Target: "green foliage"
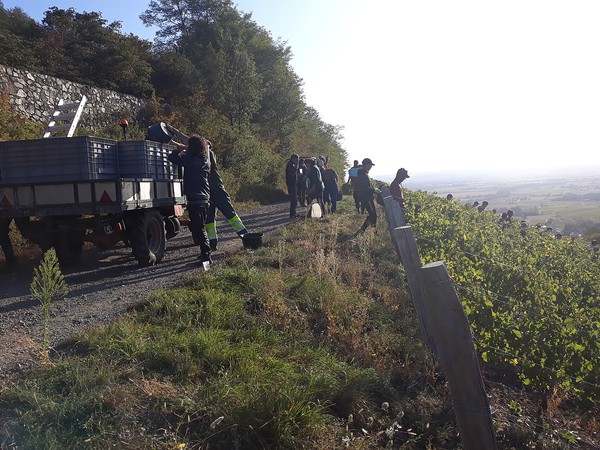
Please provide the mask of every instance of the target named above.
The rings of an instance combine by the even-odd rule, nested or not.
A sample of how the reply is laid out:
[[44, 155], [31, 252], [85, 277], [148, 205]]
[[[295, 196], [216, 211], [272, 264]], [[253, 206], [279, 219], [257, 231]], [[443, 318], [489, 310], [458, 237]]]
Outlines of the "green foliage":
[[516, 366], [524, 384], [533, 387], [549, 396], [557, 395], [557, 391], [582, 394], [588, 398], [597, 401], [600, 397], [600, 372], [597, 365], [600, 360], [600, 309], [598, 303], [600, 288], [600, 267], [586, 244], [565, 239], [559, 240], [534, 228], [524, 228], [518, 221], [502, 222], [491, 212], [480, 213], [475, 209], [420, 192], [409, 193], [410, 207], [406, 209], [407, 220], [419, 238], [419, 250], [424, 263], [440, 260], [445, 260], [471, 322], [478, 345], [485, 361], [496, 361]]
[[29, 120], [21, 114], [17, 113], [10, 104], [6, 95], [0, 95], [0, 140], [12, 140], [35, 139], [40, 138], [44, 129], [43, 125], [30, 120]]
[[261, 199], [268, 201], [274, 194], [268, 195], [269, 190], [274, 193], [282, 188], [284, 181], [284, 163], [283, 158], [273, 152], [253, 134], [235, 132], [230, 134], [230, 146], [222, 153], [221, 162], [226, 169], [222, 171], [225, 184], [229, 192], [240, 200]]
[[38, 27], [34, 20], [29, 17], [19, 8], [15, 8], [6, 10], [0, 1], [0, 64], [15, 67], [23, 67], [33, 69], [39, 68], [36, 56], [37, 47], [39, 44], [39, 38]]
[[60, 270], [58, 259], [55, 250], [52, 248], [45, 253], [43, 258], [38, 267], [34, 269], [34, 274], [30, 289], [32, 296], [40, 302], [41, 306], [42, 319], [44, 326], [43, 341], [45, 351], [49, 345], [49, 321], [50, 307], [53, 301], [57, 300], [65, 296], [68, 291], [68, 287]]

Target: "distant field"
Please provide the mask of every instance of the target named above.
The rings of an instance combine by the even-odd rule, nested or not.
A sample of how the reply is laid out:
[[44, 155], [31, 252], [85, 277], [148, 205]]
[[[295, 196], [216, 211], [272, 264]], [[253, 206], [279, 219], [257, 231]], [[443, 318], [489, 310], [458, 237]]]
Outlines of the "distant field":
[[488, 210], [496, 209], [499, 214], [510, 209], [514, 211], [516, 216], [525, 219], [531, 224], [545, 224], [560, 232], [568, 225], [572, 228], [587, 228], [591, 224], [600, 224], [600, 174], [599, 176], [567, 177], [529, 180], [525, 179], [500, 181], [496, 180], [455, 180], [451, 182], [445, 181], [437, 183], [434, 178], [429, 178], [426, 183], [411, 180], [409, 188], [436, 192], [440, 196], [446, 196], [449, 192], [460, 202], [471, 204], [476, 201], [480, 203], [485, 200], [489, 202]]

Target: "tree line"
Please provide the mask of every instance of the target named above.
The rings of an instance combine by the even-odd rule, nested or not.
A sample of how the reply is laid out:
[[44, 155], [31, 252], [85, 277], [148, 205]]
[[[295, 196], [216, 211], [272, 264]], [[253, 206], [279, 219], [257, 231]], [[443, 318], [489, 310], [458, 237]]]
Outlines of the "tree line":
[[239, 11], [231, 0], [151, 0], [140, 17], [144, 24], [158, 27], [154, 43], [121, 31], [120, 21], [108, 23], [99, 12], [79, 12], [72, 8], [49, 7], [41, 22], [36, 22], [19, 8], [6, 9], [0, 0], [0, 64], [11, 66], [150, 99], [151, 112], [131, 120], [142, 128], [162, 119], [181, 129], [206, 135], [213, 142], [232, 190], [239, 194], [283, 186], [284, 161], [290, 154], [330, 156], [331, 166], [342, 174], [347, 164], [347, 153], [343, 147], [342, 128], [326, 123], [315, 109], [305, 102], [301, 78], [291, 68], [292, 49], [284, 42], [273, 38], [270, 32], [253, 21], [251, 14]]

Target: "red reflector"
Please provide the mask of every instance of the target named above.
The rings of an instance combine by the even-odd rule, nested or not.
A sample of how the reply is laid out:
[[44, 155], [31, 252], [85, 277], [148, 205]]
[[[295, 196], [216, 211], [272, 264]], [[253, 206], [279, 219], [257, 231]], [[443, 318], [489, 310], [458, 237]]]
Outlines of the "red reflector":
[[3, 195], [2, 199], [0, 202], [0, 207], [4, 208], [8, 208], [12, 207], [11, 203], [10, 202], [6, 196], [7, 195]]
[[100, 199], [100, 202], [112, 203], [113, 201], [110, 197], [108, 193], [105, 191], [104, 191]]

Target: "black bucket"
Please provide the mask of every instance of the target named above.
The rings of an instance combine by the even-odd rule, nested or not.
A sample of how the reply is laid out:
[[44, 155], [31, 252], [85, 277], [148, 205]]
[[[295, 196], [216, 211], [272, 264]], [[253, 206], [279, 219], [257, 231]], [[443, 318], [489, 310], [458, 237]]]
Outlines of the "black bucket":
[[257, 249], [262, 247], [262, 243], [263, 233], [261, 232], [259, 233], [247, 233], [242, 236], [242, 240], [243, 242], [244, 248], [249, 249]]
[[169, 143], [172, 139], [174, 135], [167, 127], [164, 122], [160, 122], [151, 126], [147, 128], [147, 139], [153, 141], [163, 143]]

